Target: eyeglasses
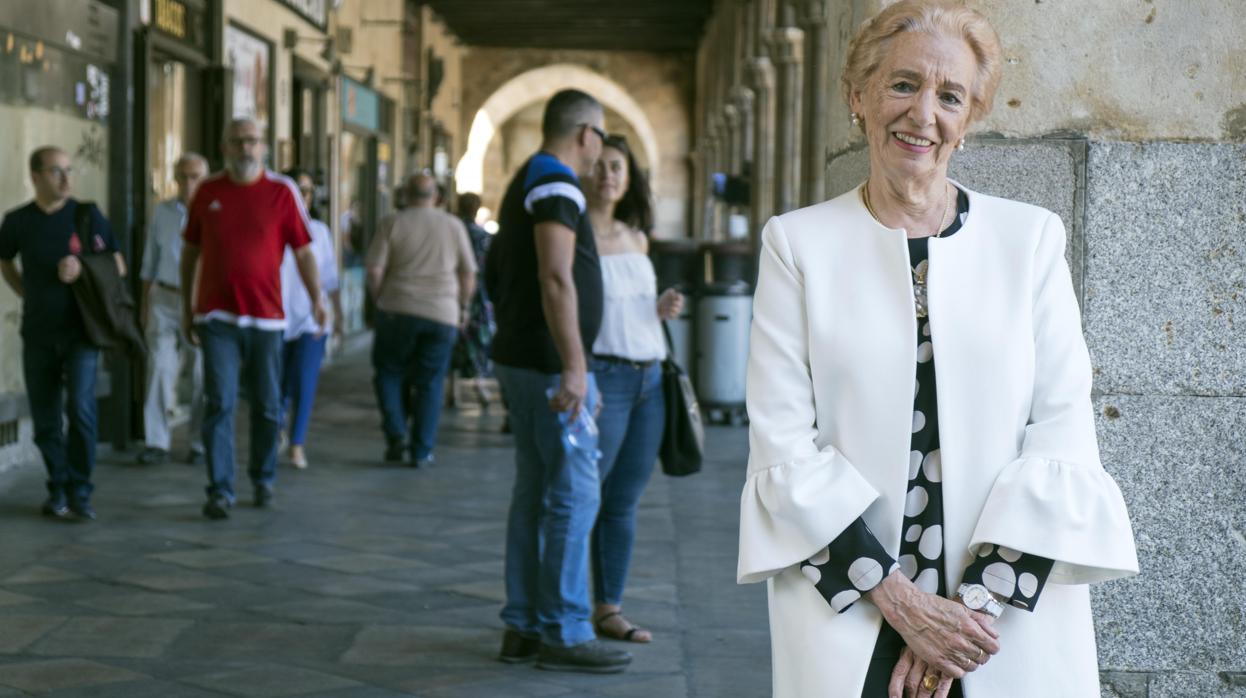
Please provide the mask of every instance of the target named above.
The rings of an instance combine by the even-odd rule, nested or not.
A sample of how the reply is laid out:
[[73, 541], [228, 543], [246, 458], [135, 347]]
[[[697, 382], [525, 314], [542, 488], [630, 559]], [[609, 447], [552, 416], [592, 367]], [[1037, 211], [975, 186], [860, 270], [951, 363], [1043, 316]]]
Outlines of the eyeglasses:
[[46, 167], [41, 171], [52, 174], [55, 177], [68, 179], [72, 173], [72, 168]]
[[261, 139], [257, 137], [231, 137], [226, 140], [230, 145], [237, 146], [254, 146], [261, 143]]
[[586, 123], [582, 123], [578, 126], [590, 129], [592, 131], [601, 138], [604, 143], [607, 138], [607, 133], [602, 129], [591, 124]]

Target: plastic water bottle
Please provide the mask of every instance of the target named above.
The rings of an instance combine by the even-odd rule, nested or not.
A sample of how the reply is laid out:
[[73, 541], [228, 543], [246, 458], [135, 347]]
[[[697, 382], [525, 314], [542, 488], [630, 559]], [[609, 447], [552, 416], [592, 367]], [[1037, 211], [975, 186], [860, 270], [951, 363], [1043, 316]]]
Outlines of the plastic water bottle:
[[[574, 451], [579, 451], [587, 455], [595, 463], [603, 456], [598, 448], [599, 431], [589, 406], [596, 406], [590, 392], [590, 398], [580, 405], [577, 413], [573, 418], [569, 410], [558, 414], [558, 419], [561, 426], [561, 440], [565, 449], [570, 453]], [[546, 390], [547, 398], [551, 399], [558, 393], [558, 387], [554, 386]]]

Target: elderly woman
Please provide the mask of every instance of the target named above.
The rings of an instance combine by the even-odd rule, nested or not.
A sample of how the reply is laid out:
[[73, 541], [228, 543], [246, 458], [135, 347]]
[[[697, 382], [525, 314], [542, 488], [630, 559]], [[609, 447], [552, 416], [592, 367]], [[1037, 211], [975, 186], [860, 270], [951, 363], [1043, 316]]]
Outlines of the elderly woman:
[[905, 696], [1088, 698], [1100, 695], [1088, 584], [1138, 572], [1130, 524], [1119, 489], [1100, 464], [1090, 402], [1091, 370], [1064, 251], [1066, 230], [1057, 215], [1037, 207], [975, 193], [947, 179], [947, 165], [972, 123], [988, 114], [1002, 69], [998, 38], [983, 16], [954, 3], [902, 0], [865, 23], [851, 42], [842, 83], [845, 95], [868, 144], [870, 174], [865, 183], [839, 198], [769, 220], [763, 234], [748, 378], [751, 453], [741, 507], [739, 581], [768, 583], [775, 695], [783, 698]]

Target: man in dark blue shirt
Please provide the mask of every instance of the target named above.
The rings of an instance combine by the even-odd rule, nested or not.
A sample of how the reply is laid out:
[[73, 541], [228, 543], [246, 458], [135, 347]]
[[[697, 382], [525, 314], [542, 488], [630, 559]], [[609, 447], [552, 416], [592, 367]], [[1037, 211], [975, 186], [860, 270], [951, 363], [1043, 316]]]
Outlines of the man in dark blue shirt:
[[583, 92], [567, 90], [552, 96], [543, 114], [543, 148], [520, 168], [507, 190], [500, 211], [500, 230], [486, 259], [486, 284], [495, 304], [498, 331], [493, 344], [495, 371], [505, 392], [516, 445], [516, 476], [508, 522], [505, 573], [506, 603], [500, 615], [507, 626], [499, 659], [511, 663], [535, 660], [543, 669], [597, 673], [622, 672], [631, 661], [631, 654], [603, 646], [595, 638], [588, 595], [588, 540], [601, 503], [596, 428], [563, 431], [562, 421], [590, 424], [600, 399], [586, 361], [601, 323], [602, 283], [599, 259], [578, 175], [590, 172], [602, 149], [605, 135], [603, 109], [597, 101]]
[[[47, 467], [49, 496], [43, 506], [43, 514], [59, 519], [74, 515], [82, 519], [96, 518], [90, 502], [97, 430], [95, 381], [100, 351], [87, 343], [82, 318], [70, 288], [82, 272], [79, 254], [113, 252], [124, 275], [124, 267], [107, 221], [95, 206], [90, 207], [90, 230], [77, 230], [78, 202], [71, 198], [71, 163], [69, 155], [59, 148], [45, 146], [32, 153], [29, 165], [36, 198], [30, 203], [6, 213], [0, 227], [0, 272], [10, 287], [23, 299], [22, 333], [24, 374], [37, 446]], [[68, 437], [62, 426], [64, 411], [69, 415]], [[68, 405], [63, 405], [62, 394], [68, 389]], [[20, 258], [20, 270], [13, 260]]]

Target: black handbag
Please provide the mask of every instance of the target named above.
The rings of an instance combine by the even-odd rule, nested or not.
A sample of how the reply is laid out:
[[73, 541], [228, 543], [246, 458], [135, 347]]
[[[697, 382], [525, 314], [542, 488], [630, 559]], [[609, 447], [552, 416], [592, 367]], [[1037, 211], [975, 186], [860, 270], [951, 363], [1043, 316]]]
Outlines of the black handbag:
[[669, 332], [663, 323], [668, 349], [668, 357], [662, 361], [662, 383], [665, 408], [665, 424], [659, 454], [663, 472], [668, 476], [682, 477], [701, 471], [704, 448], [704, 430], [702, 416], [690, 378], [674, 359], [673, 345]]

